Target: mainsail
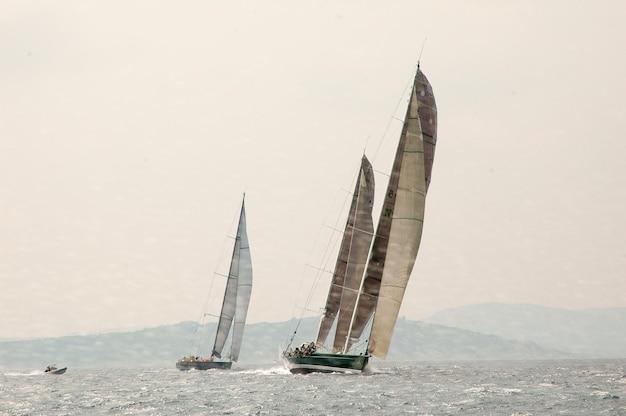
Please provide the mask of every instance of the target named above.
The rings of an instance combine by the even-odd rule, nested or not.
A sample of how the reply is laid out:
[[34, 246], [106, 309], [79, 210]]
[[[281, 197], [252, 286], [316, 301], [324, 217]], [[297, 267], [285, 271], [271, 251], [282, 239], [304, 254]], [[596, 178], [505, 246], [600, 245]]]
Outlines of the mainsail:
[[426, 194], [430, 180], [436, 141], [436, 107], [432, 89], [427, 79], [418, 67], [397, 150], [375, 237], [352, 326], [350, 332], [350, 344], [360, 338], [365, 327], [375, 313], [367, 351], [383, 359], [387, 354], [392, 334], [407, 284], [416, 259], [422, 233]]
[[226, 286], [214, 344], [211, 355], [220, 358], [234, 319], [234, 326], [231, 345], [231, 360], [236, 362], [240, 350], [247, 311], [250, 299], [252, 283], [252, 272], [250, 250], [246, 229], [245, 200], [242, 205]]
[[333, 324], [338, 317], [333, 346], [334, 351], [342, 350], [346, 339], [361, 280], [366, 263], [369, 249], [373, 234], [372, 210], [374, 195], [374, 177], [372, 167], [368, 159], [363, 156], [353, 197], [330, 287], [316, 342], [318, 346], [324, 345]]

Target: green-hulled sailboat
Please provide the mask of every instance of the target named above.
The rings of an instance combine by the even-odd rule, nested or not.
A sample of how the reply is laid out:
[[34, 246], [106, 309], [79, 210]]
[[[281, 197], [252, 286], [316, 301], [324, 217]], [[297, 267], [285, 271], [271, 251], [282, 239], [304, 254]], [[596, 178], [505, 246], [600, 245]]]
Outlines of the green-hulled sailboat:
[[[405, 290], [416, 259], [423, 227], [426, 194], [430, 183], [436, 140], [437, 113], [432, 87], [418, 66], [379, 220], [375, 235], [373, 230], [372, 211], [374, 195], [374, 177], [372, 167], [367, 158], [363, 157], [327, 299], [316, 341], [294, 348], [289, 345], [282, 355], [286, 367], [293, 373], [326, 372], [362, 372], [371, 356], [382, 358], [386, 357]], [[371, 328], [364, 348], [360, 345], [366, 328]], [[325, 346], [334, 326], [332, 346]]]
[[[245, 324], [252, 288], [252, 267], [249, 242], [246, 228], [245, 195], [241, 207], [236, 236], [228, 274], [225, 291], [215, 337], [210, 357], [188, 356], [184, 357], [176, 362], [176, 367], [181, 370], [231, 369], [232, 362], [237, 362], [242, 343]], [[230, 333], [231, 345], [228, 357], [222, 357], [222, 353]]]

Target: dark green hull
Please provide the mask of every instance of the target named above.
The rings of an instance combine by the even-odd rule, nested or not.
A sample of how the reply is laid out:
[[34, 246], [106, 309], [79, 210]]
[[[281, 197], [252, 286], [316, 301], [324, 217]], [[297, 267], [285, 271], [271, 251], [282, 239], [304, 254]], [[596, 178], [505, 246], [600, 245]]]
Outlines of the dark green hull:
[[220, 369], [224, 370], [231, 369], [232, 362], [228, 361], [220, 361], [198, 360], [179, 360], [176, 364], [177, 368], [182, 371], [187, 371], [192, 369], [199, 370]]
[[365, 355], [357, 355], [326, 353], [315, 353], [305, 356], [283, 356], [286, 367], [294, 374], [304, 374], [314, 372], [330, 373], [335, 372], [350, 372], [359, 373], [363, 371], [368, 362], [369, 356]]

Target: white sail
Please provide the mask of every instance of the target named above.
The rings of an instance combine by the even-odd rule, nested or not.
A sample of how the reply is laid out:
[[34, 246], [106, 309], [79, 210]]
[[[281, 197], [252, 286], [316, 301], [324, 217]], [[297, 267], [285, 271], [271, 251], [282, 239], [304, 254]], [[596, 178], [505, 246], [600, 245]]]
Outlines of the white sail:
[[236, 306], [235, 310], [230, 357], [232, 361], [237, 361], [241, 347], [246, 318], [251, 295], [253, 277], [251, 259], [250, 248], [246, 228], [246, 216], [244, 203], [242, 203], [242, 207], [237, 236], [239, 243], [239, 260], [237, 286]]
[[[235, 331], [231, 344], [231, 357], [234, 350], [238, 356], [241, 343], [241, 338], [249, 301], [252, 281], [252, 276], [250, 254], [247, 236], [245, 229], [245, 215], [244, 204], [242, 201], [242, 206], [227, 281], [225, 292], [216, 333], [214, 346], [211, 355], [220, 358], [234, 319], [235, 319], [235, 327], [238, 340], [235, 339]], [[242, 289], [242, 293], [238, 292]]]

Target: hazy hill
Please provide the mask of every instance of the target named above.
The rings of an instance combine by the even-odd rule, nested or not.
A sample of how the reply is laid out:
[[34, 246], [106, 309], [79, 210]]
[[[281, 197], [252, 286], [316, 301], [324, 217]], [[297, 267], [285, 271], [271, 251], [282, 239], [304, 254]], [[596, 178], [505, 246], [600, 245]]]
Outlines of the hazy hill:
[[[0, 342], [0, 367], [25, 369], [42, 368], [50, 362], [76, 367], [172, 367], [178, 357], [196, 352], [192, 340], [196, 325], [190, 321], [173, 325], [161, 326], [137, 331], [6, 342]], [[420, 360], [540, 359], [564, 358], [572, 355], [541, 347], [532, 343], [506, 340], [496, 336], [436, 325], [399, 319], [388, 359], [396, 361]], [[285, 343], [295, 324], [294, 320], [277, 323], [261, 323], [249, 325], [246, 329], [240, 363], [271, 363], [277, 361], [280, 345]], [[304, 319], [301, 325], [296, 342], [310, 341], [317, 327], [318, 319]], [[203, 355], [210, 349], [209, 342], [216, 326], [212, 325], [201, 329], [197, 338], [203, 341]]]
[[626, 358], [626, 308], [572, 310], [558, 309], [526, 304], [509, 305], [505, 304], [479, 304], [450, 309], [436, 313], [426, 320], [427, 322], [495, 335], [508, 339], [536, 343], [545, 347], [573, 353], [590, 358]]

